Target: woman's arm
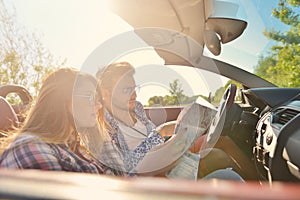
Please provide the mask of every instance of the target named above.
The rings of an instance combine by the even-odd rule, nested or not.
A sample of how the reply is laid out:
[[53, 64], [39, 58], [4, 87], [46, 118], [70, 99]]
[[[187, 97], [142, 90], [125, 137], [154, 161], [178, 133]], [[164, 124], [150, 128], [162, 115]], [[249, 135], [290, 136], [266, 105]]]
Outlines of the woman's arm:
[[164, 123], [156, 128], [156, 129], [162, 137], [171, 136], [174, 134], [174, 131], [177, 121], [172, 121]]

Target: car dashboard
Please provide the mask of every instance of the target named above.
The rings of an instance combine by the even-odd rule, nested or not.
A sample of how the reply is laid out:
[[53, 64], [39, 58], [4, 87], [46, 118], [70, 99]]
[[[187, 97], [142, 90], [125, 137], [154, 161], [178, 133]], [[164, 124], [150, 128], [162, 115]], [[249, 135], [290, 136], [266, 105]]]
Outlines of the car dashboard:
[[[261, 113], [261, 115], [256, 127], [255, 134], [255, 144], [253, 148], [254, 157], [256, 158], [257, 165], [261, 167], [264, 170], [266, 178], [270, 181], [289, 181], [296, 182], [300, 181], [300, 174], [299, 170], [300, 166], [300, 158], [298, 154], [300, 146], [300, 131], [299, 127], [300, 121], [300, 89], [289, 89], [285, 90], [284, 94], [290, 94], [288, 95], [276, 95], [278, 98], [269, 98], [273, 100], [266, 101], [268, 94], [271, 91], [267, 89], [260, 89], [259, 94], [265, 94], [259, 97], [267, 104], [265, 108]], [[281, 103], [285, 99], [289, 99], [285, 103]], [[256, 92], [251, 90], [252, 94]], [[291, 99], [290, 97], [294, 95]]]

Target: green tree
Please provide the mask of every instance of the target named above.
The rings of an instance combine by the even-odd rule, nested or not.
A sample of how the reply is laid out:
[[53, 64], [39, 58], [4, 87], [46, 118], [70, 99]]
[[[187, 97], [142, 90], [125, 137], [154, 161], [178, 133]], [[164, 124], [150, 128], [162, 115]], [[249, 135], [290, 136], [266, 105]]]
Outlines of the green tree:
[[163, 105], [163, 97], [161, 96], [154, 96], [150, 98], [149, 98], [148, 102], [149, 106], [162, 105]]
[[53, 70], [62, 66], [66, 62], [55, 58], [42, 44], [37, 34], [29, 32], [22, 26], [18, 24], [15, 9], [8, 9], [2, 0], [0, 0], [0, 47], [0, 85], [13, 84], [22, 85], [26, 87], [35, 98], [40, 88], [42, 78]]
[[272, 15], [277, 18], [283, 23], [289, 27], [289, 30], [285, 32], [282, 32], [273, 28], [270, 30], [265, 30], [264, 35], [268, 38], [275, 41], [277, 43], [271, 47], [270, 51], [269, 56], [265, 57], [261, 57], [258, 64], [255, 69], [255, 73], [260, 76], [273, 83], [281, 87], [300, 87], [300, 21], [299, 14], [300, 0], [279, 0], [278, 7], [273, 9]]
[[[212, 102], [210, 102], [214, 105], [219, 105], [220, 102], [225, 92], [225, 91], [230, 84], [235, 84], [237, 86], [237, 90], [241, 89], [242, 87], [241, 83], [235, 82], [237, 81], [229, 80], [225, 85], [224, 87], [220, 87], [217, 91], [216, 89], [215, 95], [212, 98]], [[241, 97], [238, 93], [235, 98], [236, 102], [237, 101], [241, 100]]]
[[169, 106], [189, 104], [196, 101], [197, 98], [200, 97], [205, 98], [203, 99], [207, 100], [210, 98], [201, 95], [197, 95], [190, 97], [185, 95], [181, 85], [178, 79], [176, 79], [171, 83], [169, 83], [169, 87], [170, 87], [169, 91], [170, 95], [160, 96], [154, 96], [148, 99], [148, 106], [158, 106], [156, 105], [163, 106]]
[[212, 102], [210, 102], [214, 105], [219, 105], [220, 102], [222, 97], [223, 97], [223, 95], [225, 91], [225, 87], [220, 87], [220, 88], [216, 90], [215, 94], [212, 99]]
[[183, 84], [180, 84], [178, 79], [176, 79], [171, 83], [169, 83], [169, 88], [170, 86], [169, 92], [171, 95], [170, 97], [172, 98], [174, 105], [178, 105], [183, 102], [185, 96], [183, 92], [182, 85]]

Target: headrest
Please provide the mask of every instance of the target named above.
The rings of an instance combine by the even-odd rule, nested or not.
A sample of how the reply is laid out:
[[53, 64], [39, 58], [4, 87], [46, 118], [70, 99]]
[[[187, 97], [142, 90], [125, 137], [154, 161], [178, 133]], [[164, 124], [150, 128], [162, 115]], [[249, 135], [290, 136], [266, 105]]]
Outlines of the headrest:
[[18, 123], [18, 119], [16, 114], [14, 110], [10, 104], [8, 103], [6, 99], [0, 96], [0, 130], [6, 131], [12, 128], [12, 127], [16, 127]]

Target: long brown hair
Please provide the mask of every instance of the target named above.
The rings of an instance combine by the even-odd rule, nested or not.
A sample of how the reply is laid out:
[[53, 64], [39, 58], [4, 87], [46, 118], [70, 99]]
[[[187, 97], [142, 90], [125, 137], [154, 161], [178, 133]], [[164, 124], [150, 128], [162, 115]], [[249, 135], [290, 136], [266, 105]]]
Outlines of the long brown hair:
[[1, 141], [1, 147], [0, 152], [4, 150], [17, 135], [24, 134], [36, 135], [41, 139], [46, 142], [57, 144], [61, 144], [68, 143], [73, 151], [76, 140], [78, 135], [76, 129], [72, 111], [72, 100], [73, 90], [76, 79], [82, 77], [90, 81], [95, 84], [97, 84], [97, 82], [93, 76], [79, 72], [77, 69], [69, 68], [61, 68], [48, 75], [44, 80], [38, 96], [34, 104], [28, 114], [23, 124], [19, 129], [14, 131], [16, 133], [9, 136]]
[[[130, 63], [126, 62], [116, 62], [109, 65], [98, 70], [96, 76], [98, 80], [99, 93], [100, 91], [102, 98], [104, 95], [103, 91], [106, 90], [113, 91], [114, 88], [119, 80], [121, 80], [123, 76], [133, 76], [135, 72], [135, 69]], [[104, 109], [109, 109], [107, 110], [111, 109], [107, 106], [105, 107], [105, 101], [103, 98], [102, 101], [103, 106], [98, 117], [99, 120], [98, 120], [102, 127], [107, 127], [105, 128], [111, 131], [112, 127], [106, 122], [104, 114], [105, 113]]]
[[117, 83], [123, 76], [127, 76], [127, 75], [131, 76], [135, 73], [135, 69], [130, 63], [126, 62], [115, 62], [99, 70], [96, 75], [97, 78], [99, 83], [100, 90], [102, 93], [104, 89], [113, 89], [113, 87], [115, 87]]

